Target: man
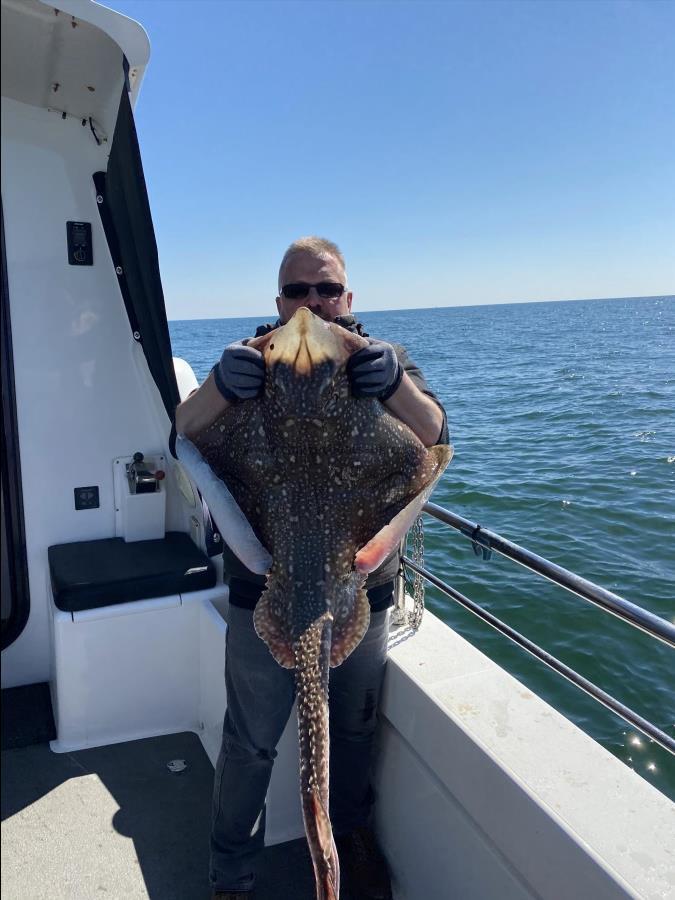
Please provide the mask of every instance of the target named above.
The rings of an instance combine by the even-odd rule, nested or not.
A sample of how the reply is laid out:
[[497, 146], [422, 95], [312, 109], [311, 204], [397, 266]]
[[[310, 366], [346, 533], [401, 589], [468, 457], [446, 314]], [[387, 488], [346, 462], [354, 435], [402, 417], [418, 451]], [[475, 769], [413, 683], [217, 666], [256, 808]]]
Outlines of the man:
[[[277, 745], [290, 714], [294, 698], [293, 672], [279, 666], [253, 628], [253, 609], [264, 588], [264, 579], [249, 572], [227, 547], [223, 558], [230, 583], [226, 667], [228, 705], [223, 732], [223, 742], [215, 773], [210, 878], [216, 900], [251, 900], [255, 859], [264, 844], [265, 799]], [[371, 606], [371, 624], [362, 641], [344, 663], [330, 672], [330, 814], [344, 878], [359, 900], [386, 900], [391, 897], [388, 873], [369, 824], [373, 798], [370, 775], [377, 706], [386, 658], [388, 619], [399, 561], [396, 553], [367, 579], [367, 593]], [[393, 414], [409, 426], [426, 446], [448, 442], [444, 411], [404, 349], [373, 339], [349, 359], [348, 370], [353, 395], [379, 398]], [[335, 321], [347, 329], [368, 337], [351, 314], [352, 292], [348, 290], [344, 258], [335, 243], [311, 236], [294, 242], [286, 251], [279, 270], [278, 322], [258, 328], [256, 337], [286, 323], [299, 307], [306, 307], [326, 321]], [[180, 404], [176, 412], [176, 429], [189, 437], [200, 432], [232, 405], [257, 396], [263, 390], [264, 364], [261, 354], [241, 341], [228, 346], [201, 388]]]

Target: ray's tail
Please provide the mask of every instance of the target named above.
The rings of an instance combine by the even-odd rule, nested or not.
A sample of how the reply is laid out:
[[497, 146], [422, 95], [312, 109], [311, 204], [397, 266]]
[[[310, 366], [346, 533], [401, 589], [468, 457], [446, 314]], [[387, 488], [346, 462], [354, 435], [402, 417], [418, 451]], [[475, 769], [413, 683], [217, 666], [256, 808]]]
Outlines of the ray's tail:
[[296, 681], [300, 758], [300, 781], [304, 822], [316, 880], [317, 900], [339, 900], [339, 865], [329, 817], [329, 727], [328, 682], [332, 625], [332, 615], [327, 611], [305, 631], [295, 645]]

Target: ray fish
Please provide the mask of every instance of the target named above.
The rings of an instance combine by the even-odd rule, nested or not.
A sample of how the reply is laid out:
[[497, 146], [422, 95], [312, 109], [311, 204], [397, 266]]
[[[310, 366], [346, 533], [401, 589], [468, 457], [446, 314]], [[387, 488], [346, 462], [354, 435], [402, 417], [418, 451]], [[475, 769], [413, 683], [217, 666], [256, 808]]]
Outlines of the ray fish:
[[399, 545], [453, 454], [450, 446], [438, 445], [429, 449], [377, 399], [352, 397], [345, 365], [350, 355], [368, 344], [365, 339], [300, 308], [286, 325], [248, 343], [263, 353], [266, 375], [261, 397], [234, 405], [191, 440], [179, 434], [176, 454], [201, 491], [230, 547], [251, 571], [267, 575], [266, 586], [253, 614], [256, 631], [280, 665], [295, 671], [300, 759], [300, 788], [305, 829], [314, 869], [318, 900], [336, 900], [339, 896], [339, 863], [329, 817], [329, 668], [340, 665], [360, 642], [369, 625], [370, 611], [364, 587], [367, 578]]

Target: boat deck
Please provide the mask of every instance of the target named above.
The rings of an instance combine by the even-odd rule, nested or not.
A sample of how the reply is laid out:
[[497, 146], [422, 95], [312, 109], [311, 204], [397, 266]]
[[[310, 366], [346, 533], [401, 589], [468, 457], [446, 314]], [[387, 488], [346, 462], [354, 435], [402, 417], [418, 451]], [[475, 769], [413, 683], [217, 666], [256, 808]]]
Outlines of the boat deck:
[[[185, 733], [56, 755], [46, 743], [2, 751], [2, 896], [8, 900], [91, 900], [96, 897], [129, 900], [209, 900], [208, 852], [213, 769], [196, 734]], [[262, 856], [257, 875], [256, 900], [314, 900], [312, 867], [304, 839], [267, 848]], [[166, 765], [173, 760], [184, 760], [187, 765], [183, 771], [174, 775]]]

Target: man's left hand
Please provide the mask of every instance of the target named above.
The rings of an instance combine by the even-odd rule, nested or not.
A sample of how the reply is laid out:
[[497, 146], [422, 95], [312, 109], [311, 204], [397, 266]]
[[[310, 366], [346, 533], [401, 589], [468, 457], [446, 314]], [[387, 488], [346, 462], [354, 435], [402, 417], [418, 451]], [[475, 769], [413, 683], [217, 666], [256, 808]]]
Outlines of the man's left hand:
[[352, 393], [354, 397], [374, 397], [384, 401], [391, 397], [399, 386], [403, 375], [403, 369], [391, 344], [379, 340], [369, 339], [369, 346], [363, 348], [352, 355], [347, 364], [347, 372], [350, 380]]

